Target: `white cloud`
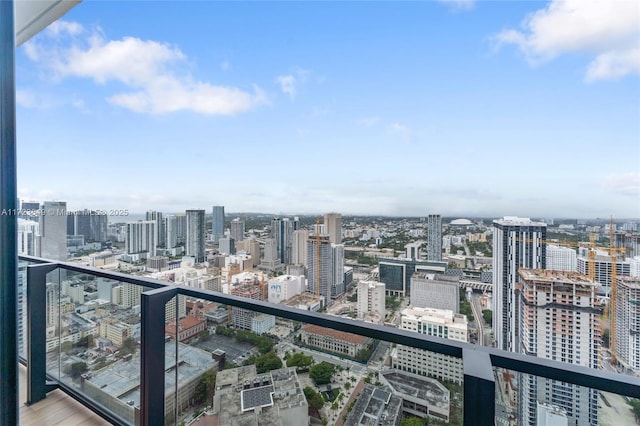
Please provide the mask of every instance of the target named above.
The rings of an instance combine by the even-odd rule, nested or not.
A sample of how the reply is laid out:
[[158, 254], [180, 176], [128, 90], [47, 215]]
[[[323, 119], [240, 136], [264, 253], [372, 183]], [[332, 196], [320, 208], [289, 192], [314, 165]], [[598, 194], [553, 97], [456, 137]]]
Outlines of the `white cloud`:
[[640, 197], [640, 172], [630, 172], [626, 173], [611, 174], [605, 178], [604, 183], [605, 187], [622, 194], [635, 197], [637, 201]]
[[375, 116], [371, 116], [373, 117], [364, 117], [357, 120], [356, 121], [356, 125], [360, 126], [361, 127], [369, 128], [375, 126], [380, 120], [380, 118]]
[[66, 34], [73, 36], [81, 34], [84, 30], [84, 27], [80, 24], [76, 22], [58, 20], [49, 25], [46, 30], [49, 35], [54, 36], [58, 36]]
[[[296, 68], [292, 73], [285, 75], [281, 75], [276, 77], [276, 81], [279, 85], [282, 92], [288, 95], [293, 100], [298, 94], [301, 87], [306, 83], [311, 72], [307, 70], [300, 68]], [[316, 83], [320, 83], [324, 80], [321, 77]]]
[[393, 123], [390, 128], [391, 132], [399, 136], [406, 142], [410, 142], [412, 141], [414, 136], [412, 130], [408, 127], [402, 124], [398, 123]]
[[281, 76], [278, 76], [276, 79], [283, 93], [288, 94], [291, 99], [294, 99], [296, 95], [296, 78], [292, 75], [285, 75]]
[[552, 0], [546, 8], [537, 11], [527, 16], [522, 23], [522, 30], [508, 29], [503, 31], [496, 36], [498, 45], [513, 44], [519, 48], [531, 64], [538, 64], [564, 54], [581, 53], [596, 56], [587, 69], [586, 80], [619, 78], [631, 74], [640, 74], [640, 50], [637, 45], [640, 35], [640, 15], [637, 1]]
[[[254, 86], [252, 92], [233, 87], [217, 86], [210, 83], [194, 80], [187, 73], [178, 74], [177, 69], [187, 63], [187, 58], [178, 47], [151, 40], [143, 40], [133, 37], [126, 37], [120, 40], [108, 40], [96, 30], [88, 38], [82, 39], [76, 38], [71, 46], [52, 43], [41, 39], [31, 42], [26, 51], [29, 58], [50, 68], [58, 78], [75, 77], [89, 78], [100, 84], [111, 82], [120, 82], [133, 91], [117, 93], [107, 98], [110, 103], [141, 113], [161, 114], [183, 110], [191, 111], [206, 115], [233, 115], [247, 111], [261, 104], [268, 103], [268, 99], [259, 87]], [[83, 33], [70, 24], [63, 21], [63, 27], [70, 34]]]

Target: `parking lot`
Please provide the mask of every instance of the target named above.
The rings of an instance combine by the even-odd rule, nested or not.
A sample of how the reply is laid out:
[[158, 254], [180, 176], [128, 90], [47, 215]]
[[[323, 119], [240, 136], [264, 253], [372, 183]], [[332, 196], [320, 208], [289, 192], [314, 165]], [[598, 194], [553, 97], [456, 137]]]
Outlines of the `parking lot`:
[[226, 360], [234, 363], [241, 364], [250, 354], [259, 352], [256, 347], [246, 342], [236, 342], [234, 338], [220, 335], [212, 334], [206, 340], [193, 344], [197, 347], [212, 352], [218, 348], [226, 353]]

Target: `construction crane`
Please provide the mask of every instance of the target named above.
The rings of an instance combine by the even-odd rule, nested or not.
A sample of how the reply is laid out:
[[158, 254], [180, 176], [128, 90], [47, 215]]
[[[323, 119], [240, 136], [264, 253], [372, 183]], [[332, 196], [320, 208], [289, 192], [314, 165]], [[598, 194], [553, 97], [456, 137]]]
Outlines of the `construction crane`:
[[588, 258], [587, 267], [587, 275], [591, 281], [595, 281], [596, 277], [596, 269], [595, 265], [596, 249], [600, 248], [604, 250], [608, 248], [598, 247], [595, 244], [595, 235], [591, 232], [589, 243], [579, 242], [545, 240], [516, 238], [516, 241], [562, 246], [574, 248], [581, 247], [588, 249], [587, 258]]
[[609, 347], [611, 354], [611, 363], [615, 365], [616, 361], [615, 355], [616, 335], [616, 314], [617, 292], [617, 252], [624, 253], [626, 249], [614, 247], [613, 219], [611, 216], [609, 224], [609, 236], [610, 238], [609, 247], [600, 247], [595, 245], [595, 237], [593, 233], [590, 234], [590, 240], [588, 244], [563, 241], [558, 242], [547, 240], [519, 239], [517, 241], [534, 242], [538, 242], [542, 244], [551, 244], [570, 247], [584, 247], [589, 249], [587, 253], [587, 274], [590, 281], [596, 282], [596, 250], [599, 249], [608, 253], [611, 260], [611, 265], [609, 302], [604, 308], [601, 325], [601, 335], [603, 334], [606, 324], [609, 323], [609, 337], [610, 335]]

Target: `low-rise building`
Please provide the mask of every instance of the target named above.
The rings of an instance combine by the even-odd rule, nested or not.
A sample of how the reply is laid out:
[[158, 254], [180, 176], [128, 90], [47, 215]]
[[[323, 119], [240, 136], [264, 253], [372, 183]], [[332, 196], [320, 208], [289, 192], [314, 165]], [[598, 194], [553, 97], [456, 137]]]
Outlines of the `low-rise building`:
[[282, 368], [258, 375], [254, 364], [218, 372], [216, 379], [216, 388], [213, 411], [218, 425], [267, 426], [300, 426], [309, 424], [308, 404], [294, 368]]
[[[136, 413], [140, 407], [140, 355], [138, 351], [132, 358], [119, 360], [101, 370], [83, 375], [81, 387], [83, 394], [132, 423], [135, 423]], [[174, 419], [176, 397], [178, 404], [178, 416], [182, 414], [184, 409], [190, 406], [196, 388], [206, 371], [217, 369], [217, 361], [213, 359], [211, 353], [178, 342], [179, 361], [176, 367], [175, 357], [176, 349], [175, 342], [167, 342], [165, 346], [165, 419]]]
[[379, 373], [379, 380], [383, 386], [390, 388], [393, 394], [402, 399], [402, 413], [407, 416], [428, 417], [434, 418], [445, 422], [449, 422], [450, 409], [450, 392], [446, 387], [436, 380], [428, 377], [423, 377], [409, 373], [392, 370]]
[[[206, 322], [203, 315], [194, 316], [190, 315], [179, 320], [177, 328], [177, 338], [181, 343], [197, 335], [206, 329]], [[176, 337], [176, 325], [174, 321], [171, 321], [165, 328], [165, 333], [175, 339]]]
[[366, 384], [355, 403], [347, 418], [345, 424], [350, 425], [385, 426], [400, 426], [402, 418], [402, 399], [392, 393], [392, 391], [388, 388], [377, 387], [370, 384]]
[[373, 343], [372, 339], [367, 337], [350, 333], [322, 327], [310, 324], [308, 324], [302, 327], [301, 338], [301, 342], [308, 346], [317, 348], [322, 350], [339, 354], [348, 357], [355, 358], [360, 350], [366, 349]]
[[[446, 355], [399, 344], [392, 353], [392, 366], [399, 370], [425, 376], [429, 376], [462, 384], [463, 377], [462, 360], [458, 358]], [[407, 308], [402, 311], [401, 323], [400, 328], [423, 334], [464, 342], [468, 342], [468, 323], [465, 315], [454, 314], [453, 311], [427, 308]]]

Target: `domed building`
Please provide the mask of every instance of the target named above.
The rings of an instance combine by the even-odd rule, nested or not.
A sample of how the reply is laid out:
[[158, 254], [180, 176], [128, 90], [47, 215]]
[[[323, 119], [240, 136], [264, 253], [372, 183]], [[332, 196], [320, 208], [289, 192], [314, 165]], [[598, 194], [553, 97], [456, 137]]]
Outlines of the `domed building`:
[[473, 222], [467, 219], [461, 218], [460, 219], [456, 219], [451, 221], [450, 224], [452, 226], [469, 226], [473, 225]]

